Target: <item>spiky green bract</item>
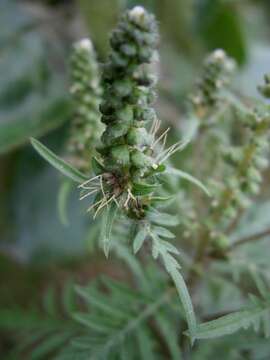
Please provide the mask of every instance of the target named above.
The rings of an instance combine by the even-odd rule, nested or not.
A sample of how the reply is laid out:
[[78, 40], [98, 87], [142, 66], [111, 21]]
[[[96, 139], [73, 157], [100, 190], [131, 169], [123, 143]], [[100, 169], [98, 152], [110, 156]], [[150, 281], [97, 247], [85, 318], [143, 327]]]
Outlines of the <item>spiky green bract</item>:
[[197, 86], [194, 93], [191, 97], [191, 101], [193, 105], [194, 110], [199, 117], [204, 117], [208, 115], [209, 111], [217, 107], [221, 99], [221, 92], [229, 81], [230, 75], [234, 69], [235, 63], [232, 59], [228, 57], [224, 50], [220, 49], [217, 49], [210, 54], [205, 60], [203, 69], [202, 74], [200, 78], [197, 82]]
[[[155, 97], [153, 86], [155, 81], [147, 64], [151, 63], [154, 55], [158, 40], [157, 26], [153, 15], [148, 14], [143, 7], [137, 6], [123, 15], [117, 27], [113, 32], [110, 40], [111, 50], [108, 62], [104, 67], [103, 76], [104, 94], [100, 109], [102, 116], [101, 120], [107, 126], [102, 136], [103, 145], [99, 150], [102, 156], [102, 161], [106, 175], [105, 182], [109, 187], [108, 191], [117, 197], [122, 197], [121, 207], [125, 209], [128, 216], [139, 219], [145, 216], [145, 198], [149, 198], [149, 195], [134, 196], [133, 189], [137, 183], [147, 186], [154, 183], [152, 175], [156, 167], [151, 144], [153, 139], [146, 129], [146, 123], [155, 121], [156, 115], [151, 105]], [[153, 189], [148, 190], [148, 195]]]
[[74, 166], [82, 171], [89, 172], [91, 165], [90, 158], [94, 148], [97, 146], [103, 128], [100, 119], [100, 115], [98, 109], [101, 97], [101, 91], [98, 66], [94, 49], [90, 39], [86, 38], [79, 41], [74, 44], [71, 56], [70, 63], [71, 85], [70, 89], [71, 95], [73, 99], [75, 112], [72, 124], [70, 136], [68, 143], [68, 148], [71, 160]]

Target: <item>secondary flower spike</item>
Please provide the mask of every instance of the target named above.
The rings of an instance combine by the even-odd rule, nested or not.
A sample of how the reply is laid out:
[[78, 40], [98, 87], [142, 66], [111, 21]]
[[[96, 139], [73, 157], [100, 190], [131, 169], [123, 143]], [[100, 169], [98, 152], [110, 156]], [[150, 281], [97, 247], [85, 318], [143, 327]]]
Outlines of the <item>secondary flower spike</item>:
[[101, 98], [100, 75], [99, 77], [98, 65], [96, 59], [96, 55], [91, 40], [86, 38], [74, 43], [70, 61], [70, 69], [71, 85], [70, 90], [74, 105], [75, 110], [74, 119], [72, 123], [70, 138], [67, 144], [72, 164], [82, 171], [89, 172], [91, 165], [89, 159], [89, 155], [98, 144], [103, 127], [100, 121], [100, 115], [98, 109]]

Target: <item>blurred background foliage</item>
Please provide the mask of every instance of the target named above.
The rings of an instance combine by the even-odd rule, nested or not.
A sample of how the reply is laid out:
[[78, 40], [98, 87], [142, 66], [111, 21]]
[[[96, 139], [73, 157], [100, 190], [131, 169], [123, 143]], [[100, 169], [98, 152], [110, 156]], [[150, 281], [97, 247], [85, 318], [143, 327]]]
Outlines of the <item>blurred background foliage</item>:
[[[182, 110], [188, 94], [201, 67], [204, 55], [214, 48], [224, 48], [237, 62], [240, 68], [234, 86], [236, 91], [248, 95], [257, 95], [254, 84], [259, 83], [263, 74], [269, 72], [270, 56], [269, 0], [255, 0], [61, 0], [0, 0], [0, 179], [0, 292], [0, 307], [12, 303], [23, 305], [38, 299], [49, 283], [58, 283], [70, 275], [83, 282], [87, 281], [98, 273], [109, 273], [121, 277], [121, 270], [114, 266], [113, 261], [105, 262], [102, 254], [91, 257], [95, 228], [89, 227], [90, 219], [77, 199], [76, 191], [72, 192], [68, 206], [69, 226], [63, 226], [59, 219], [56, 199], [60, 182], [59, 175], [36, 155], [29, 145], [29, 136], [40, 137], [52, 149], [58, 153], [62, 153], [68, 131], [71, 112], [68, 90], [67, 65], [72, 42], [87, 35], [91, 36], [101, 62], [105, 59], [108, 48], [108, 35], [116, 23], [119, 13], [125, 8], [140, 4], [155, 13], [159, 21], [161, 33], [159, 99], [157, 107], [161, 119], [177, 130], [181, 127]], [[270, 201], [265, 198], [253, 208], [238, 234], [249, 233], [270, 225], [269, 212]], [[253, 261], [265, 259], [267, 243], [258, 254], [255, 247], [248, 250], [252, 253]], [[0, 341], [0, 354], [13, 345], [6, 334]], [[204, 343], [205, 360], [211, 352]], [[179, 156], [178, 167], [184, 159]]]

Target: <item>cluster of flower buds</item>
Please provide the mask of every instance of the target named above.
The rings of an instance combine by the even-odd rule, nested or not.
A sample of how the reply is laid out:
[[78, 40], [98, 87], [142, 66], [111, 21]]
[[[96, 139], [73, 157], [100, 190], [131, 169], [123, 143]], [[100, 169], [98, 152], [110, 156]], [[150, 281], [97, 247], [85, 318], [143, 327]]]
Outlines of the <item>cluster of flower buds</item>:
[[236, 201], [239, 197], [239, 205], [242, 206], [249, 203], [249, 197], [255, 195], [259, 192], [262, 179], [261, 173], [268, 165], [267, 155], [270, 120], [270, 114], [265, 107], [262, 109], [256, 109], [245, 114], [241, 117], [243, 124], [247, 129], [249, 138], [246, 144], [237, 148], [233, 151], [234, 153], [228, 160], [232, 162], [234, 161], [234, 166], [236, 170], [235, 178], [234, 182], [238, 184], [238, 192], [239, 196], [234, 198]]
[[[250, 111], [238, 111], [239, 119], [247, 131], [247, 141], [242, 145], [234, 146], [230, 146], [223, 150], [223, 158], [229, 170], [222, 182], [217, 182], [216, 191], [213, 191], [215, 197], [211, 211], [211, 220], [208, 225], [211, 234], [216, 234], [214, 230], [218, 224], [222, 226], [237, 217], [239, 210], [247, 208], [251, 202], [251, 197], [257, 195], [260, 190], [260, 186], [262, 181], [262, 172], [268, 165], [267, 155], [269, 136], [270, 118], [270, 114], [264, 106], [261, 110], [257, 109]], [[224, 244], [225, 234], [219, 233], [217, 237], [211, 235], [216, 244], [218, 239], [222, 238], [222, 244]]]
[[[108, 62], [104, 65], [103, 74], [103, 84], [104, 92], [100, 110], [102, 114], [101, 121], [107, 126], [101, 137], [102, 145], [98, 150], [101, 155], [101, 161], [104, 173], [103, 177], [104, 185], [109, 187], [110, 195], [117, 197], [122, 194], [126, 197], [124, 206], [128, 211], [128, 215], [138, 218], [142, 217], [144, 213], [144, 206], [142, 196], [140, 200], [136, 197], [136, 185], [149, 182], [153, 186], [153, 172], [158, 171], [153, 154], [154, 135], [157, 122], [155, 111], [151, 106], [155, 98], [153, 87], [155, 83], [155, 78], [151, 73], [149, 66], [154, 58], [158, 41], [158, 34], [156, 22], [154, 16], [147, 13], [143, 7], [138, 6], [126, 12], [121, 18], [117, 28], [113, 32], [110, 39], [111, 51]], [[152, 122], [152, 132], [146, 129], [146, 122]]]
[[217, 49], [208, 56], [205, 61], [203, 68], [202, 74], [200, 78], [197, 82], [195, 93], [191, 96], [191, 100], [194, 110], [199, 117], [203, 118], [210, 113], [208, 112], [216, 108], [219, 103], [220, 103], [222, 91], [229, 82], [230, 76], [236, 66], [234, 60], [227, 56], [225, 52], [221, 49]]
[[86, 38], [79, 41], [74, 44], [70, 62], [71, 82], [70, 92], [74, 101], [74, 107], [76, 110], [73, 122], [72, 122], [70, 138], [67, 145], [71, 163], [83, 172], [89, 172], [91, 166], [91, 162], [88, 157], [99, 142], [100, 135], [102, 131], [102, 125], [100, 121], [100, 117], [98, 108], [101, 100], [101, 91], [98, 66], [94, 49], [91, 40]]
[[270, 97], [270, 74], [266, 74], [264, 78], [265, 83], [263, 85], [259, 85], [258, 88], [259, 91], [264, 97], [269, 99]]

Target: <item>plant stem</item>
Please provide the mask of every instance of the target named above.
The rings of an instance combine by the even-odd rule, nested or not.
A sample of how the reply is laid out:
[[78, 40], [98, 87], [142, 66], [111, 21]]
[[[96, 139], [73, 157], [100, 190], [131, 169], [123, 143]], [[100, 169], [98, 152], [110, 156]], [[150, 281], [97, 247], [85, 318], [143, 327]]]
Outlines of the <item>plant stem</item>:
[[268, 235], [270, 235], [270, 228], [269, 228], [265, 230], [249, 236], [243, 238], [237, 241], [233, 244], [231, 246], [229, 249], [229, 251], [231, 251], [239, 246], [240, 246], [247, 243], [260, 240]]

